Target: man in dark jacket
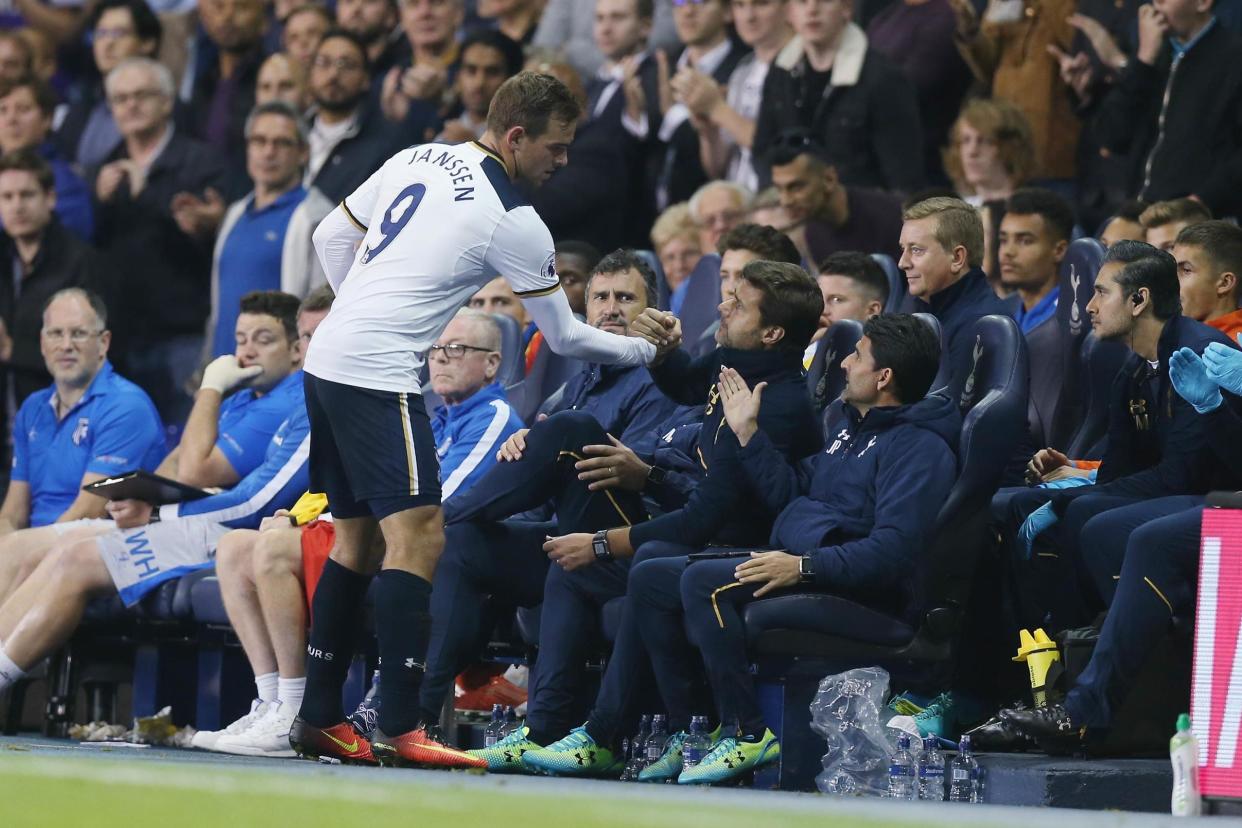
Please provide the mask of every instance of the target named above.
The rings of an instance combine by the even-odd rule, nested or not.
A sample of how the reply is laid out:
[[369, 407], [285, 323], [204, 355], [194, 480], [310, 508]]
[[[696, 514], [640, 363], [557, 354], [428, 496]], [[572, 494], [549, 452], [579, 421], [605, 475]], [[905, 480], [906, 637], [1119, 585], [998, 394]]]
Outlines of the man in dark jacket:
[[[646, 369], [590, 364], [567, 382], [549, 417], [512, 436], [500, 452], [501, 461], [473, 487], [453, 500], [446, 513], [446, 544], [433, 583], [431, 615], [433, 619], [426, 672], [419, 695], [428, 721], [435, 721], [455, 675], [478, 656], [485, 617], [486, 596], [493, 594], [514, 606], [536, 606], [542, 600], [548, 560], [542, 546], [549, 533], [586, 523], [593, 528], [612, 525], [623, 507], [636, 519], [646, 511], [639, 494], [659, 484], [630, 447], [649, 457], [656, 444], [647, 435], [666, 431], [670, 424], [693, 418], [657, 389]], [[587, 293], [588, 323], [614, 334], [623, 335], [655, 296], [655, 276], [645, 262], [631, 251], [617, 251], [603, 258], [593, 270]], [[584, 458], [583, 444], [610, 445], [609, 434], [624, 453], [607, 468], [626, 478], [623, 488], [599, 487], [598, 493], [579, 483], [573, 460]], [[557, 520], [547, 521], [544, 506], [554, 502]], [[644, 468], [634, 481], [628, 477], [632, 468]]]
[[1131, 192], [1149, 203], [1189, 195], [1197, 196], [1217, 215], [1230, 215], [1242, 208], [1239, 191], [1242, 186], [1242, 67], [1235, 57], [1242, 48], [1242, 38], [1222, 26], [1213, 15], [1212, 5], [1188, 0], [1170, 0], [1157, 6], [1145, 5], [1139, 9], [1137, 54], [1126, 62], [1116, 85], [1101, 102], [1094, 125], [1101, 144], [1115, 154], [1128, 153], [1132, 163]]
[[48, 164], [31, 150], [0, 156], [0, 220], [6, 229], [0, 249], [8, 255], [3, 258], [12, 263], [16, 278], [0, 281], [0, 315], [11, 341], [11, 353], [7, 359], [17, 407], [31, 394], [46, 387], [51, 381], [41, 349], [44, 304], [58, 291], [71, 287], [93, 287], [100, 268], [97, 256], [91, 248], [63, 225], [52, 210], [56, 199], [53, 174]]
[[1052, 571], [1045, 573], [1051, 580], [1032, 579], [1023, 620], [1038, 620], [1049, 607], [1058, 630], [1086, 620], [1091, 600], [1077, 588], [1084, 527], [1090, 520], [1103, 533], [1117, 538], [1133, 530], [1147, 516], [1119, 508], [1139, 502], [1180, 495], [1201, 495], [1211, 490], [1242, 487], [1242, 474], [1214, 460], [1203, 418], [1173, 389], [1168, 375], [1171, 355], [1184, 347], [1199, 355], [1213, 342], [1231, 350], [1237, 346], [1216, 329], [1180, 315], [1179, 285], [1174, 257], [1143, 243], [1124, 241], [1111, 247], [1096, 279], [1094, 297], [1087, 307], [1098, 338], [1124, 342], [1133, 350], [1110, 389], [1108, 444], [1095, 485], [1059, 490], [1036, 489], [1016, 495], [1009, 504], [1009, 527], [1021, 525], [1016, 542], [1019, 559], [1029, 559], [1034, 542], [1051, 555], [1040, 556]]
[[753, 156], [761, 162], [760, 178], [767, 181], [766, 153], [780, 134], [792, 129], [807, 129], [818, 138], [836, 164], [843, 184], [910, 193], [922, 188], [924, 172], [922, 137], [915, 88], [891, 62], [869, 47], [864, 31], [849, 21], [850, 4], [796, 3], [790, 5], [790, 21], [803, 43], [804, 55], [791, 70], [773, 66], [766, 79], [753, 142]]
[[180, 422], [189, 414], [190, 398], [181, 390], [198, 363], [210, 301], [209, 282], [215, 226], [186, 224], [176, 213], [173, 202], [184, 193], [204, 198], [210, 189], [224, 191], [225, 164], [213, 150], [172, 128], [174, 86], [169, 70], [151, 59], [136, 57], [122, 62], [109, 74], [106, 85], [110, 106], [123, 139], [91, 177], [96, 199], [97, 241], [111, 271], [125, 276], [124, 283], [100, 286], [113, 313], [113, 347], [119, 369], [149, 393], [166, 422]]
[[[983, 226], [977, 211], [959, 199], [940, 197], [919, 202], [905, 211], [900, 238], [901, 255], [898, 266], [906, 275], [910, 295], [914, 298], [914, 311], [931, 313], [940, 322], [944, 347], [937, 385], [948, 384], [950, 399], [958, 400], [972, 363], [962, 357], [976, 345], [969, 332], [976, 321], [986, 315], [1005, 314], [1005, 307], [992, 290], [981, 268], [983, 257]], [[966, 370], [953, 373], [955, 366], [967, 365]]]
[[727, 423], [741, 445], [736, 472], [779, 513], [769, 538], [773, 550], [707, 560], [654, 559], [634, 567], [629, 584], [637, 619], [669, 717], [670, 733], [685, 734], [695, 700], [689, 691], [695, 684], [695, 651], [701, 654], [722, 728], [710, 751], [697, 766], [682, 773], [681, 743], [675, 736], [661, 760], [644, 769], [642, 779], [721, 783], [779, 757], [779, 743], [763, 719], [749, 668], [742, 611], [747, 603], [775, 592], [829, 592], [913, 624], [920, 611], [913, 586], [919, 554], [956, 476], [955, 454], [961, 420], [953, 399], [927, 393], [938, 370], [940, 346], [934, 333], [913, 315], [895, 315], [868, 319], [855, 352], [842, 362], [848, 378], [840, 415], [828, 428], [833, 441], [823, 452], [792, 467], [758, 424], [763, 388], [750, 389], [735, 372], [721, 379]]
[[746, 265], [735, 290], [723, 301], [717, 351], [693, 361], [679, 348], [679, 333], [665, 313], [649, 311], [635, 328], [659, 346], [651, 371], [661, 389], [685, 405], [706, 403], [698, 450], [706, 475], [690, 495], [684, 507], [641, 523], [627, 518], [623, 527], [552, 538], [544, 545], [554, 564], [548, 572], [541, 622], [540, 658], [530, 699], [527, 726], [500, 750], [481, 753], [493, 769], [515, 768], [505, 757], [525, 753], [525, 769], [568, 774], [598, 774], [613, 764], [617, 732], [633, 688], [642, 684], [645, 660], [633, 613], [626, 611], [592, 717], [596, 729], [577, 728], [553, 743], [572, 723], [573, 691], [590, 638], [580, 631], [607, 601], [625, 595], [630, 565], [652, 557], [680, 556], [709, 545], [755, 545], [764, 543], [776, 513], [755, 488], [737, 473], [739, 444], [725, 420], [720, 388], [726, 377], [739, 376], [764, 390], [765, 405], [758, 417], [778, 453], [792, 463], [818, 450], [820, 433], [805, 384], [800, 357], [815, 330], [824, 304], [817, 284], [797, 264], [758, 260]]
[[[1211, 554], [1208, 539], [1223, 532], [1215, 526], [1211, 509], [1206, 522], [1202, 496], [1184, 495], [1145, 501], [1103, 515], [1104, 520], [1128, 512], [1129, 531], [1118, 532], [1098, 518], [1083, 526], [1082, 552], [1100, 595], [1108, 605], [1108, 613], [1091, 660], [1061, 703], [1031, 710], [1003, 710], [1000, 715], [1020, 736], [1034, 738], [1048, 753], [1063, 753], [1079, 749], [1086, 733], [1107, 731], [1157, 640], [1166, 633], [1173, 618], [1193, 621], [1202, 546], [1205, 554]], [[1196, 411], [1204, 425], [1210, 449], [1221, 466], [1242, 469], [1242, 418], [1238, 413], [1242, 388], [1242, 352], [1210, 343], [1202, 358], [1186, 347], [1170, 356], [1169, 375], [1177, 394]]]
[[422, 130], [386, 122], [381, 111], [368, 101], [370, 78], [366, 47], [355, 34], [339, 29], [328, 32], [315, 50], [309, 73], [309, 89], [316, 106], [310, 122], [310, 158], [306, 177], [307, 183], [323, 192], [332, 202], [339, 202], [356, 189], [394, 153], [405, 147], [423, 140]]

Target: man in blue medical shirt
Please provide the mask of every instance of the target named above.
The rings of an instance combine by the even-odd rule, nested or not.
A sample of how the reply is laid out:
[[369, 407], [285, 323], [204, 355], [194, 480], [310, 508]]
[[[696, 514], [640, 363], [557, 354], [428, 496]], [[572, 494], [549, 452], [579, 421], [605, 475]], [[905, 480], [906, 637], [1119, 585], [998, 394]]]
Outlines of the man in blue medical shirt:
[[[142, 389], [115, 373], [107, 359], [110, 342], [105, 305], [98, 296], [80, 288], [68, 288], [51, 295], [44, 308], [40, 344], [47, 369], [55, 380], [51, 386], [28, 397], [16, 415], [13, 431], [13, 464], [9, 488], [0, 511], [0, 535], [8, 536], [27, 527], [41, 527], [22, 533], [28, 543], [53, 542], [63, 526], [75, 521], [104, 518], [105, 499], [81, 491], [82, 486], [111, 474], [155, 467], [165, 454], [163, 427], [150, 399]], [[8, 591], [14, 559], [7, 540], [0, 547], [0, 598]]]

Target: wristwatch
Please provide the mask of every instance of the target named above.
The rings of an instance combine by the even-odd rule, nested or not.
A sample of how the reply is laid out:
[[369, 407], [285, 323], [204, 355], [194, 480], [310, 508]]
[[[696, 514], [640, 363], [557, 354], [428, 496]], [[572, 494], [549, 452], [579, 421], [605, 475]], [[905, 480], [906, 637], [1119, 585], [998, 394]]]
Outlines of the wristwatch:
[[803, 584], [812, 583], [815, 579], [815, 575], [813, 567], [813, 561], [810, 555], [803, 555], [800, 560], [799, 578], [799, 582]]
[[666, 471], [656, 465], [652, 465], [649, 469], [647, 480], [648, 483], [656, 485], [663, 485], [666, 481]]
[[592, 547], [595, 558], [597, 562], [607, 562], [613, 560], [613, 555], [610, 549], [607, 537], [607, 530], [601, 530], [594, 534], [592, 541]]

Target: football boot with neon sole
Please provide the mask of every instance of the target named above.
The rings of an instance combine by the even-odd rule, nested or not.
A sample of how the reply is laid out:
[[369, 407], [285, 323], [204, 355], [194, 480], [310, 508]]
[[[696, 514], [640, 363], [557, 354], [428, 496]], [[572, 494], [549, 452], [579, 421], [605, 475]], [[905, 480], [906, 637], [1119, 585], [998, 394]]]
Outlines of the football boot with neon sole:
[[338, 760], [345, 764], [377, 765], [370, 741], [358, 734], [348, 722], [342, 722], [327, 728], [315, 727], [299, 717], [295, 717], [289, 733], [289, 740], [292, 748], [301, 758]]
[[536, 744], [528, 738], [529, 728], [522, 726], [491, 747], [467, 751], [469, 755], [481, 758], [486, 761], [488, 771], [495, 773], [515, 773], [530, 774], [535, 772], [523, 763], [523, 758], [526, 753], [544, 749], [541, 745]]
[[733, 737], [722, 738], [698, 764], [682, 771], [678, 779], [678, 784], [712, 784], [726, 782], [750, 773], [756, 769], [779, 759], [781, 751], [779, 742], [770, 730], [766, 730], [758, 742], [746, 742]]
[[438, 733], [425, 726], [392, 737], [387, 736], [377, 727], [372, 738], [372, 749], [377, 760], [384, 766], [452, 769], [487, 769], [487, 760], [471, 755], [464, 751], [445, 745]]
[[608, 748], [598, 744], [582, 726], [574, 729], [564, 738], [542, 749], [529, 751], [522, 757], [522, 762], [534, 771], [557, 776], [606, 776], [619, 775], [623, 767], [623, 761]]

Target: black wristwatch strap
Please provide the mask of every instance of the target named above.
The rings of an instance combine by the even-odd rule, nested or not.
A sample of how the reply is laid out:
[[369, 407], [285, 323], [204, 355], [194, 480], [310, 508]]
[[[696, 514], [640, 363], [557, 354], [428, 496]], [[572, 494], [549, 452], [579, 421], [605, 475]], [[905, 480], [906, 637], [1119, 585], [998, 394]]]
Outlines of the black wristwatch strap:
[[607, 538], [607, 530], [601, 530], [595, 534], [592, 540], [592, 547], [595, 558], [598, 562], [606, 562], [614, 560]]
[[800, 583], [805, 584], [814, 582], [815, 576], [813, 565], [813, 560], [810, 555], [803, 555], [800, 560], [800, 566], [799, 579]]

